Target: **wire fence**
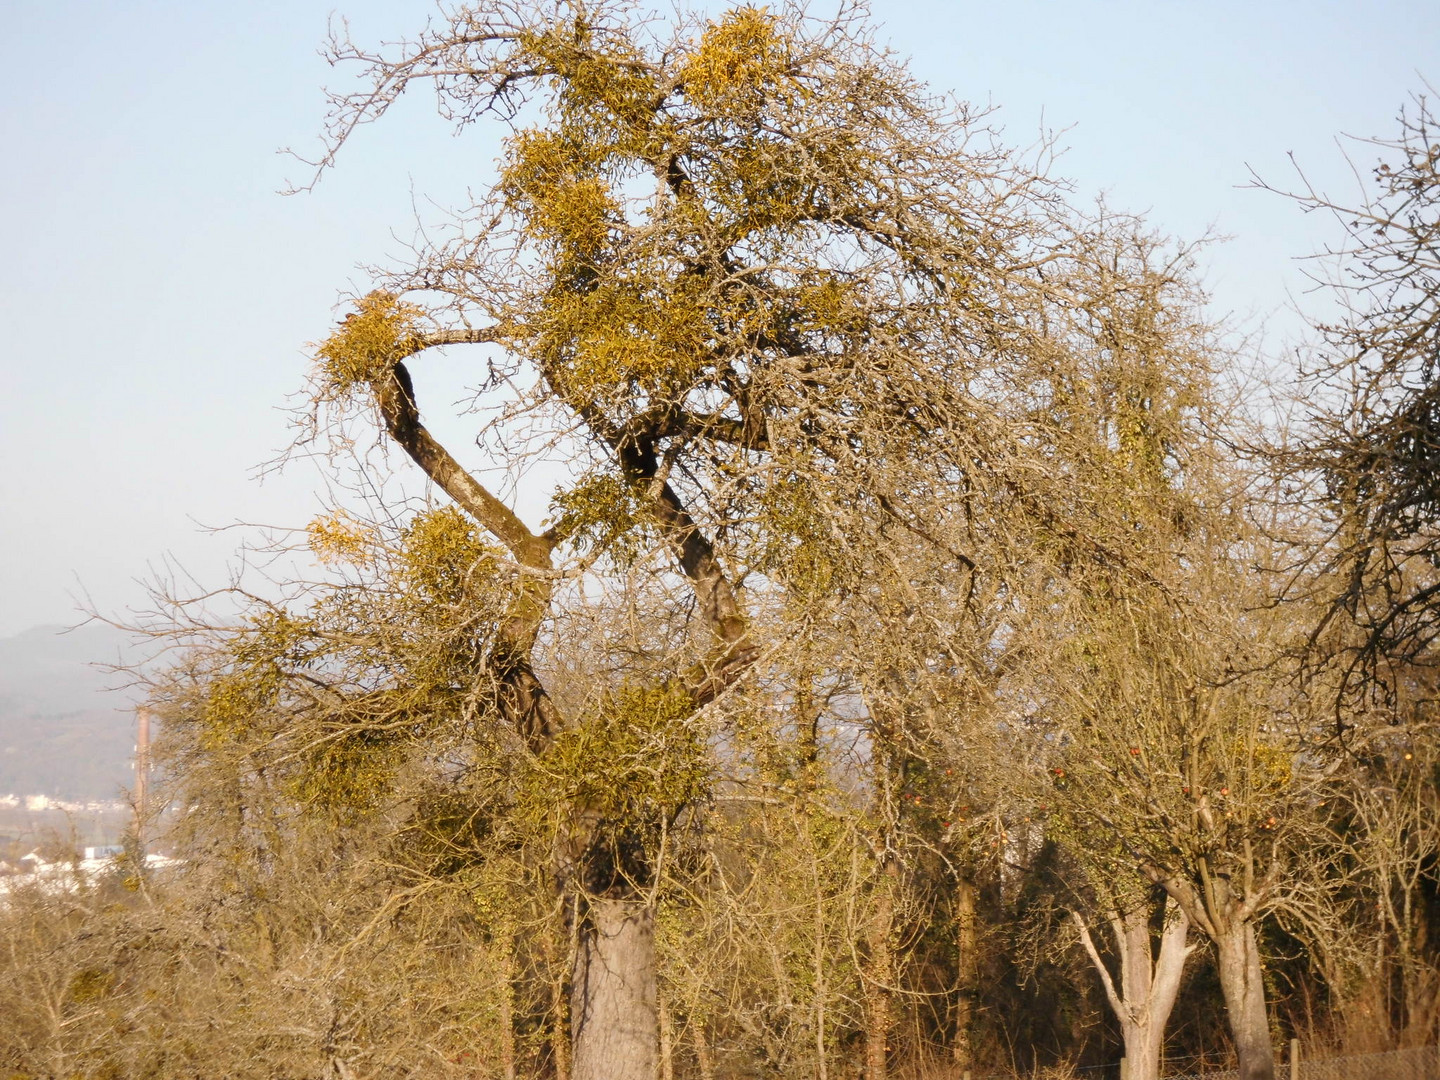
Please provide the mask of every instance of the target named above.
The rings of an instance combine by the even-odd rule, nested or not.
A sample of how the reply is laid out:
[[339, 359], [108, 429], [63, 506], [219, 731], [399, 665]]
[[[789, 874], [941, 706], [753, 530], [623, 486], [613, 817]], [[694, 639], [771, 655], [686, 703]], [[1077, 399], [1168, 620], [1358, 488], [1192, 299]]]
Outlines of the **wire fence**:
[[[1276, 1054], [1275, 1080], [1440, 1080], [1440, 1048], [1429, 1046], [1357, 1055], [1306, 1058], [1293, 1042]], [[953, 1072], [954, 1080], [1127, 1080], [1125, 1065], [1122, 1061], [1096, 1065], [1047, 1069], [1026, 1075], [1002, 1073], [972, 1075], [968, 1072]], [[1161, 1080], [1240, 1080], [1236, 1068], [1210, 1067], [1193, 1059], [1162, 1063]], [[952, 1073], [943, 1069], [934, 1076], [952, 1077]]]
[[[1294, 1061], [1287, 1060], [1277, 1063], [1276, 1080], [1440, 1080], [1440, 1051], [1435, 1045], [1385, 1052], [1308, 1060], [1300, 1053]], [[1166, 1075], [1165, 1080], [1240, 1080], [1236, 1069], [1204, 1069], [1193, 1072]]]

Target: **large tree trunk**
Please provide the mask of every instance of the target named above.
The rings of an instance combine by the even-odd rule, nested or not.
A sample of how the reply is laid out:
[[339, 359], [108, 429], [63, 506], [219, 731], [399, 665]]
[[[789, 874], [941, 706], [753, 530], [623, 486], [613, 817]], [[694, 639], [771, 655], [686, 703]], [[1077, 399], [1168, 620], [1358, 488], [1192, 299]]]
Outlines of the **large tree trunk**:
[[1173, 901], [1167, 898], [1160, 950], [1152, 964], [1148, 913], [1142, 909], [1128, 919], [1124, 931], [1129, 940], [1126, 958], [1126, 999], [1131, 999], [1133, 982], [1135, 1002], [1123, 1026], [1127, 1061], [1127, 1080], [1158, 1080], [1166, 1026], [1178, 994], [1185, 959], [1190, 951], [1186, 944], [1189, 922]]
[[1158, 1080], [1165, 1029], [1178, 994], [1184, 963], [1191, 949], [1186, 942], [1190, 922], [1172, 899], [1167, 899], [1159, 954], [1152, 957], [1149, 905], [1138, 905], [1124, 913], [1111, 912], [1110, 922], [1120, 969], [1120, 982], [1118, 988], [1097, 951], [1084, 920], [1076, 912], [1073, 917], [1080, 932], [1082, 943], [1101, 979], [1108, 1000], [1119, 1021], [1124, 1042], [1127, 1080]]
[[[533, 654], [555, 593], [552, 556], [562, 539], [555, 529], [535, 534], [509, 506], [474, 478], [422, 424], [411, 377], [402, 358], [445, 345], [494, 343], [501, 337], [495, 328], [439, 331], [392, 340], [388, 364], [367, 378], [388, 433], [473, 520], [502, 543], [516, 562], [532, 572], [519, 577], [520, 587], [498, 625], [489, 663], [501, 712], [537, 755], [543, 753], [568, 726], [533, 667]], [[653, 908], [622, 887], [614, 897], [616, 882], [643, 880], [619, 870], [613, 850], [604, 861], [613, 880], [596, 890], [577, 932], [570, 993], [570, 1080], [654, 1080], [660, 1054]], [[705, 654], [684, 680], [695, 708], [705, 705], [743, 674], [759, 654], [748, 638], [747, 618], [713, 545], [663, 475], [654, 440], [639, 439], [613, 424], [592, 401], [569, 400], [591, 431], [610, 444], [625, 475], [651, 482], [651, 513], [672, 546], [678, 567], [689, 580], [706, 635]], [[581, 860], [595, 839], [593, 814], [578, 813], [571, 861]], [[556, 1078], [566, 1078], [564, 1046], [553, 1054]], [[563, 881], [572, 868], [560, 865], [556, 880]]]
[[[1245, 845], [1245, 858], [1238, 868], [1245, 885], [1243, 892], [1232, 886], [1232, 874], [1216, 872], [1205, 859], [1200, 861], [1198, 881], [1148, 864], [1143, 870], [1153, 882], [1164, 887], [1191, 919], [1213, 942], [1227, 1018], [1238, 1060], [1239, 1080], [1274, 1080], [1275, 1072], [1261, 962], [1255, 928], [1256, 913], [1274, 885], [1280, 864], [1274, 860], [1263, 881], [1254, 881], [1254, 859], [1248, 840]], [[1208, 825], [1208, 811], [1201, 805], [1201, 819]]]
[[1229, 1024], [1238, 1059], [1239, 1080], [1274, 1080], [1275, 1070], [1264, 991], [1262, 967], [1253, 922], [1236, 920], [1225, 927], [1215, 938], [1218, 971]]
[[659, 1031], [653, 908], [639, 900], [591, 899], [585, 921], [579, 932], [571, 994], [572, 1080], [655, 1080], [658, 1066]]
[[1153, 1071], [1148, 1076], [1158, 1078], [1160, 1070], [1160, 1059], [1164, 1045], [1164, 1033], [1178, 996], [1185, 962], [1194, 947], [1187, 943], [1190, 924], [1188, 917], [1175, 901], [1167, 896], [1165, 904], [1165, 921], [1159, 953], [1155, 961], [1148, 1016], [1150, 1028], [1148, 1040], [1153, 1047], [1153, 1054], [1148, 1060]]

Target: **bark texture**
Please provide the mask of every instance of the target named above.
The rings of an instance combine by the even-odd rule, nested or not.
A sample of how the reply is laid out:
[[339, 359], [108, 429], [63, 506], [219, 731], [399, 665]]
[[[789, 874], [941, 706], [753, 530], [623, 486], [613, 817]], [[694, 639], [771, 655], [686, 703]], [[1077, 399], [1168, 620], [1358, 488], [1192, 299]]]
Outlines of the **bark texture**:
[[572, 1080], [655, 1080], [658, 1066], [659, 1034], [653, 908], [643, 902], [597, 898], [590, 901], [586, 924], [579, 937], [571, 994]]
[[962, 1076], [973, 1068], [972, 1028], [978, 967], [976, 919], [976, 887], [968, 878], [960, 878], [956, 884], [956, 923], [958, 962], [958, 984], [955, 1000], [955, 1030], [952, 1054], [956, 1072]]
[[1238, 1060], [1239, 1080], [1274, 1080], [1275, 1070], [1264, 992], [1262, 967], [1253, 922], [1247, 920], [1229, 925], [1215, 940], [1218, 971]]
[[891, 995], [895, 979], [895, 968], [892, 938], [894, 926], [894, 888], [897, 869], [892, 861], [888, 861], [880, 878], [874, 910], [866, 931], [867, 960], [865, 975], [866, 1034], [865, 1047], [865, 1080], [885, 1080], [888, 1073], [888, 1045], [893, 1021]]
[[1274, 889], [1280, 867], [1273, 860], [1265, 878], [1256, 882], [1254, 854], [1247, 843], [1238, 884], [1233, 874], [1215, 872], [1206, 859], [1201, 861], [1196, 882], [1149, 867], [1145, 870], [1152, 881], [1164, 887], [1191, 920], [1214, 943], [1218, 973], [1229, 1026], [1238, 1061], [1239, 1080], [1274, 1080], [1275, 1064], [1270, 1035], [1261, 960], [1254, 923], [1265, 899]]

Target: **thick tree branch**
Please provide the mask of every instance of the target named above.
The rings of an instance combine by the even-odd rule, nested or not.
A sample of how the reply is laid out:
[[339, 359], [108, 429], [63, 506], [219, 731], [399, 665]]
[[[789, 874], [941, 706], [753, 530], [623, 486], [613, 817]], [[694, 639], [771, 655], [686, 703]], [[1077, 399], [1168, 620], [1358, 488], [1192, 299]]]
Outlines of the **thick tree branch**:
[[[677, 552], [677, 561], [692, 585], [701, 617], [714, 636], [714, 648], [699, 670], [687, 679], [692, 695], [701, 703], [711, 700], [726, 688], [754, 661], [757, 651], [748, 639], [748, 625], [728, 576], [724, 572], [712, 544], [694, 521], [670, 484], [664, 483], [652, 505], [653, 513], [662, 524]], [[635, 467], [642, 478], [654, 478], [657, 466], [653, 454], [621, 450], [621, 456], [627, 468]]]
[[765, 430], [756, 430], [754, 425], [738, 419], [711, 414], [682, 412], [679, 417], [679, 425], [685, 432], [700, 435], [754, 451], [764, 451], [769, 449], [769, 441]]
[[[748, 639], [748, 625], [730, 581], [718, 559], [713, 545], [696, 523], [671, 485], [661, 482], [649, 508], [676, 552], [679, 567], [692, 584], [700, 616], [714, 637], [714, 648], [701, 666], [686, 679], [687, 689], [701, 705], [718, 695], [747, 669], [758, 653]], [[611, 446], [623, 470], [638, 483], [653, 482], [658, 478], [660, 464], [656, 456], [653, 437], [640, 436], [616, 426], [593, 405], [578, 405], [576, 410], [592, 430]]]
[[696, 413], [668, 405], [647, 410], [618, 427], [617, 432], [619, 439], [637, 441], [682, 436], [710, 439], [755, 451], [769, 450], [769, 442], [765, 431], [740, 419], [709, 413]]
[[[432, 480], [483, 527], [503, 543], [517, 562], [536, 569], [549, 569], [553, 541], [531, 531], [512, 510], [475, 479], [429, 432], [421, 423], [409, 374], [403, 363], [397, 361], [388, 375], [374, 380], [371, 387], [388, 432]], [[461, 337], [459, 332], [449, 332], [444, 335], [427, 336], [426, 340], [435, 345], [477, 340], [473, 337]], [[415, 352], [430, 345], [422, 345], [411, 350]]]
[[1165, 925], [1162, 933], [1161, 946], [1154, 967], [1154, 980], [1151, 993], [1152, 997], [1151, 1020], [1163, 1032], [1163, 1023], [1169, 1016], [1179, 992], [1185, 960], [1197, 946], [1188, 942], [1190, 919], [1175, 899], [1167, 894], [1166, 898]]
[[1210, 917], [1210, 913], [1190, 882], [1152, 863], [1142, 863], [1141, 872], [1154, 884], [1161, 886], [1179, 906], [1181, 911], [1212, 940], [1218, 937], [1220, 929]]
[[[551, 536], [534, 534], [517, 515], [465, 470], [421, 423], [410, 377], [402, 361], [397, 361], [387, 375], [371, 381], [371, 387], [388, 433], [441, 489], [480, 525], [500, 540], [520, 565], [544, 571], [552, 568], [551, 554], [556, 541]], [[553, 582], [549, 575], [523, 575], [518, 592], [501, 623], [490, 659], [490, 669], [496, 681], [501, 712], [537, 753], [546, 746], [563, 727], [563, 721], [533, 669], [531, 654], [553, 595]], [[449, 331], [414, 340], [411, 352], [435, 345], [488, 340], [483, 331]]]
[[1079, 933], [1081, 944], [1100, 978], [1108, 1000], [1116, 1016], [1123, 1018], [1129, 1015], [1127, 1008], [1117, 991], [1111, 975], [1099, 954], [1084, 918], [1077, 911], [1071, 911], [1071, 918]]

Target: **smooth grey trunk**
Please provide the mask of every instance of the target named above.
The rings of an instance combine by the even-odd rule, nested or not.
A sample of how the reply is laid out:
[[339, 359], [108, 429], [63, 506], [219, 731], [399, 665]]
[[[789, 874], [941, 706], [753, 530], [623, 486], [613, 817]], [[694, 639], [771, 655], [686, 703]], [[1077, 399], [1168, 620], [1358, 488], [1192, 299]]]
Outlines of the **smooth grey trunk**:
[[1217, 966], [1229, 1024], [1238, 1059], [1239, 1080], [1274, 1080], [1275, 1070], [1264, 991], [1262, 966], [1253, 921], [1236, 920], [1223, 927], [1215, 939]]
[[654, 908], [644, 902], [597, 898], [590, 901], [585, 925], [580, 928], [571, 991], [572, 1080], [656, 1080], [660, 1040], [654, 935]]
[[1165, 1028], [1176, 1000], [1186, 959], [1195, 946], [1187, 945], [1189, 919], [1174, 900], [1166, 897], [1165, 918], [1158, 955], [1152, 955], [1150, 912], [1143, 904], [1123, 913], [1110, 912], [1109, 921], [1119, 962], [1120, 981], [1118, 987], [1099, 954], [1085, 922], [1078, 913], [1071, 913], [1084, 947], [1103, 984], [1110, 1005], [1120, 1023], [1125, 1047], [1126, 1080], [1158, 1080]]

